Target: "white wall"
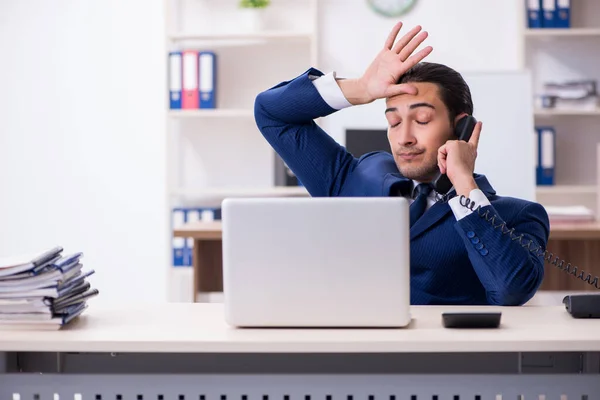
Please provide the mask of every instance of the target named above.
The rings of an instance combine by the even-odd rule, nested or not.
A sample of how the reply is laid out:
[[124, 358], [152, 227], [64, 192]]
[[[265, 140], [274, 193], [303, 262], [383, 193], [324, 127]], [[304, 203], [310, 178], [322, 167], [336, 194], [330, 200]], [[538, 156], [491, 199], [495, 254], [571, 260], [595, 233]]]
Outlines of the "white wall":
[[78, 251], [85, 252], [84, 267], [97, 270], [90, 280], [102, 294], [92, 302], [165, 301], [165, 266], [168, 262], [164, 148], [164, 41], [162, 3], [158, 0], [98, 1], [61, 0], [3, 0], [0, 4], [0, 49], [3, 55], [0, 69], [0, 255], [40, 250], [53, 245], [62, 245], [68, 253]]
[[[455, 0], [451, 1], [437, 0], [419, 0], [409, 14], [399, 18], [404, 24], [400, 36], [416, 25], [420, 25], [430, 34], [426, 44], [433, 46], [434, 50], [427, 60], [446, 64], [462, 72], [490, 70], [514, 70], [520, 66], [520, 31], [523, 0]], [[327, 71], [336, 70], [342, 76], [352, 77], [361, 74], [384, 44], [389, 33], [398, 19], [392, 19], [380, 16], [370, 10], [366, 0], [322, 0], [320, 12], [322, 16], [319, 28], [322, 41], [320, 52], [321, 68]]]

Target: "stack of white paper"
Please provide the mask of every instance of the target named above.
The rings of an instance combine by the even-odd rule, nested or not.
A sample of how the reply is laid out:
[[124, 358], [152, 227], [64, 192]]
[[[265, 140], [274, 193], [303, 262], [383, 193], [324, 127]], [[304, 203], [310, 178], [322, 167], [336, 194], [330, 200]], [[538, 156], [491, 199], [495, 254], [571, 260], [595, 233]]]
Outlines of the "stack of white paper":
[[551, 221], [564, 222], [584, 222], [593, 221], [595, 217], [593, 211], [588, 208], [584, 206], [546, 206], [545, 208]]
[[98, 290], [92, 288], [86, 278], [94, 273], [94, 269], [83, 273], [81, 264], [82, 253], [76, 253], [68, 255], [62, 255], [63, 248], [57, 247], [37, 255], [0, 258], [0, 329], [59, 329], [80, 315], [87, 307], [87, 300], [98, 294]]

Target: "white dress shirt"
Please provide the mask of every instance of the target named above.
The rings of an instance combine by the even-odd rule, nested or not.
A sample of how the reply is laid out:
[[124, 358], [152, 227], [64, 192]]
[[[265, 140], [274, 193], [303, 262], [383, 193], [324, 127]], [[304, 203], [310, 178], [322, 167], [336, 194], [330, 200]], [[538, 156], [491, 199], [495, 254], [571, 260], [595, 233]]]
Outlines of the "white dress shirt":
[[[338, 110], [344, 109], [352, 106], [345, 97], [336, 80], [336, 72], [331, 72], [319, 77], [311, 76], [312, 81], [324, 101], [332, 108]], [[460, 196], [456, 196], [448, 201], [450, 207], [456, 219], [459, 220], [474, 212], [470, 209], [465, 207], [460, 204]], [[473, 189], [469, 194], [469, 198], [475, 205], [474, 210], [478, 206], [483, 207], [491, 203], [480, 189]], [[432, 190], [428, 197], [427, 209], [437, 202], [439, 194]], [[413, 180], [414, 185], [413, 190], [420, 183]], [[410, 205], [413, 202], [413, 198], [407, 198]]]

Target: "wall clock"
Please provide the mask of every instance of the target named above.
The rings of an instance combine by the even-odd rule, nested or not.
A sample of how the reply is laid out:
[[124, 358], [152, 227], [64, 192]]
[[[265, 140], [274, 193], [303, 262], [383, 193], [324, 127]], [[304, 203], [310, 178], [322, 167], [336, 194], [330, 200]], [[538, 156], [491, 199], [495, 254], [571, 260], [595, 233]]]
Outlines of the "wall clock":
[[415, 4], [418, 0], [367, 0], [370, 7], [377, 13], [384, 16], [389, 17], [397, 17], [403, 15], [409, 11]]

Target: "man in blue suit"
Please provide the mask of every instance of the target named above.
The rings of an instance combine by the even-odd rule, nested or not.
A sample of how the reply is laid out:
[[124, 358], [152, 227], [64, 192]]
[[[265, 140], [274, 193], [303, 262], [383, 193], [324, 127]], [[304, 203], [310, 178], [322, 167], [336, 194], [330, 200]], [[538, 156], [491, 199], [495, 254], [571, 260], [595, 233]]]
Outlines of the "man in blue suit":
[[[457, 304], [523, 305], [532, 297], [540, 285], [544, 274], [542, 252], [529, 251], [547, 244], [549, 233], [548, 215], [541, 205], [520, 199], [498, 196], [485, 176], [473, 173], [482, 124], [478, 122], [469, 141], [458, 141], [453, 134], [456, 121], [473, 112], [470, 90], [460, 74], [444, 65], [421, 62], [432, 50], [431, 46], [415, 52], [428, 35], [417, 26], [395, 42], [402, 25], [398, 22], [387, 39], [385, 45], [359, 79], [337, 79], [334, 73], [326, 75], [313, 68], [292, 80], [283, 82], [259, 94], [255, 102], [256, 123], [265, 138], [307, 189], [311, 196], [405, 196], [411, 204], [411, 304]], [[377, 99], [385, 99], [391, 154], [386, 152], [373, 152], [356, 158], [324, 132], [314, 121], [347, 107], [370, 103]], [[447, 174], [453, 186], [446, 199], [441, 200], [430, 183], [439, 172]], [[464, 207], [466, 197], [480, 209]], [[521, 241], [513, 239], [518, 235], [524, 236]], [[514, 228], [514, 235], [505, 233]]]

